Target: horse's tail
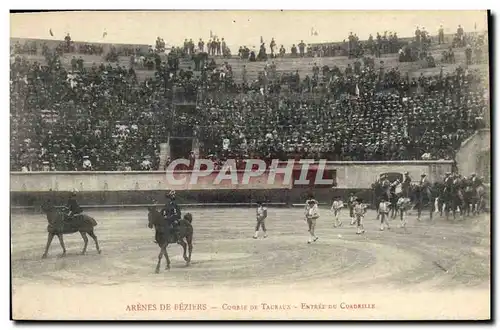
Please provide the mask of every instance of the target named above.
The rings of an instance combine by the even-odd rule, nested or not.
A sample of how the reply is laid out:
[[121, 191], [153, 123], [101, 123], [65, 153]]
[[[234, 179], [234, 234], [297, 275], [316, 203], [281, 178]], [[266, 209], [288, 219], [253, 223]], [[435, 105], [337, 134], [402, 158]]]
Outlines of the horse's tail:
[[188, 221], [191, 225], [193, 218], [193, 217], [191, 213], [186, 213], [184, 216], [184, 220]]

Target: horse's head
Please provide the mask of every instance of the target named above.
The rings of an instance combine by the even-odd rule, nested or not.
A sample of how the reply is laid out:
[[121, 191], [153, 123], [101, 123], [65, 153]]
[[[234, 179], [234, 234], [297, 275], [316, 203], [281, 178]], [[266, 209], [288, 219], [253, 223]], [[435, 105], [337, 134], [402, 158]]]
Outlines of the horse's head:
[[193, 218], [191, 213], [186, 213], [184, 216], [184, 220], [189, 221], [187, 222], [192, 223]]
[[61, 220], [64, 219], [64, 213], [59, 211], [51, 202], [45, 202], [47, 203], [43, 203], [40, 207], [41, 211], [45, 214], [49, 223], [53, 223]]
[[150, 206], [152, 207], [148, 207], [148, 226], [149, 228], [153, 228], [155, 224], [159, 223], [158, 222], [158, 217], [160, 214], [157, 210], [155, 206]]
[[42, 203], [40, 207], [41, 211], [46, 214], [50, 212], [53, 207], [53, 206], [48, 203]]
[[57, 214], [58, 212], [57, 208], [49, 201], [49, 202], [42, 203], [40, 206], [40, 210], [48, 216], [50, 215]]

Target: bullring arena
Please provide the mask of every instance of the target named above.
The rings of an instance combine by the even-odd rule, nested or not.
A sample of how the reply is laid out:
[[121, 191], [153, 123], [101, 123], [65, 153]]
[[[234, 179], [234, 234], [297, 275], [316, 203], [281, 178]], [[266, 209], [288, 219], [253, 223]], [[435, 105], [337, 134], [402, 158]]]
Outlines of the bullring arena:
[[[298, 12], [266, 14], [238, 12], [172, 12], [159, 13], [107, 13], [112, 19], [93, 19], [92, 29], [80, 29], [93, 13], [57, 13], [66, 17], [32, 20], [50, 14], [11, 14], [10, 81], [10, 176], [12, 316], [16, 320], [137, 320], [278, 319], [381, 320], [490, 319], [491, 246], [489, 192], [491, 182], [488, 12], [433, 13], [323, 14], [314, 17]], [[160, 214], [150, 218], [158, 221], [175, 219], [178, 203], [183, 214], [193, 214], [194, 239], [191, 263], [186, 266], [180, 245], [168, 245], [172, 268], [155, 273], [159, 252], [154, 229], [148, 228], [148, 206], [165, 204], [176, 193], [163, 220]], [[450, 220], [426, 210], [420, 220], [412, 209], [402, 229], [398, 219], [391, 219], [391, 229], [382, 231], [375, 210], [382, 197], [390, 199], [393, 207], [400, 193], [421, 206], [435, 198], [461, 206], [479, 200], [480, 214]], [[52, 232], [65, 232], [65, 216], [51, 212], [67, 203], [71, 195], [69, 211], [73, 216], [81, 211], [95, 219], [101, 254], [90, 237], [86, 254], [81, 254], [84, 243], [79, 233], [63, 235], [67, 252], [64, 256], [56, 236], [44, 260], [49, 218]], [[353, 195], [370, 206], [364, 220], [365, 233], [357, 234], [345, 206], [341, 211], [342, 227], [336, 229], [330, 206], [337, 197], [346, 205]], [[310, 196], [318, 202], [320, 215], [315, 230], [318, 240], [310, 244], [303, 208]], [[257, 202], [266, 203], [268, 237], [254, 239]], [[272, 25], [264, 34], [247, 26]], [[145, 31], [144, 38], [129, 39], [137, 29]], [[230, 178], [219, 179], [231, 162]], [[182, 31], [179, 36], [163, 36], [166, 31]], [[220, 31], [212, 31], [212, 22], [221, 23]]]
[[[47, 259], [41, 259], [46, 240], [46, 220], [44, 215], [33, 212], [12, 211], [12, 247], [13, 313], [15, 317], [60, 318], [124, 319], [149, 318], [209, 319], [223, 316], [230, 318], [329, 318], [334, 319], [379, 318], [489, 318], [490, 242], [490, 219], [486, 214], [453, 222], [436, 216], [432, 222], [425, 218], [418, 222], [414, 214], [409, 216], [407, 228], [397, 228], [398, 220], [392, 220], [392, 230], [379, 231], [374, 211], [369, 211], [366, 217], [364, 235], [355, 235], [355, 226], [349, 226], [348, 212], [344, 209], [341, 217], [345, 226], [333, 228], [333, 217], [326, 206], [322, 206], [316, 230], [319, 240], [311, 245], [306, 244], [308, 236], [302, 208], [269, 208], [268, 238], [253, 239], [254, 208], [182, 208], [193, 214], [194, 246], [191, 266], [186, 267], [181, 257], [182, 247], [170, 245], [168, 249], [172, 262], [172, 270], [153, 274], [159, 249], [153, 242], [154, 232], [147, 227], [147, 209], [90, 209], [85, 211], [99, 222], [96, 231], [103, 252], [99, 256], [90, 240], [87, 255], [79, 255], [84, 242], [78, 234], [64, 236], [68, 254], [63, 258], [57, 256], [62, 252], [56, 238], [53, 242]], [[162, 304], [203, 304], [206, 310], [159, 310]], [[156, 311], [127, 311], [127, 305], [156, 304]], [[258, 311], [226, 309], [251, 304], [259, 305]], [[304, 305], [322, 304], [311, 310]]]

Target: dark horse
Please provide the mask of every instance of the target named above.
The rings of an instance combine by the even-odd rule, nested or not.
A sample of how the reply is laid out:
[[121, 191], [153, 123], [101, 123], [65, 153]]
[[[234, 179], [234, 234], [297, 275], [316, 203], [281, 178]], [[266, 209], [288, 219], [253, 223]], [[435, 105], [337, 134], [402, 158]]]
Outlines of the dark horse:
[[454, 180], [453, 184], [449, 192], [449, 199], [445, 209], [446, 214], [446, 218], [448, 219], [450, 210], [452, 212], [454, 221], [456, 219], [457, 209], [459, 209], [460, 215], [462, 219], [466, 213], [467, 205], [466, 195], [463, 187], [463, 183], [459, 180]]
[[[192, 243], [193, 237], [192, 215], [189, 213], [185, 214], [183, 219], [179, 221], [178, 230], [178, 241], [174, 236], [166, 221], [160, 212], [154, 207], [149, 207], [148, 220], [148, 228], [154, 228], [159, 234], [158, 244], [160, 248], [160, 252], [158, 256], [158, 263], [155, 272], [159, 273], [162, 256], [165, 256], [167, 263], [166, 270], [170, 270], [170, 260], [167, 251], [167, 246], [172, 243], [177, 243], [183, 247], [183, 257], [186, 262], [186, 266], [190, 264], [192, 251], [193, 247]], [[186, 246], [189, 250], [189, 257], [186, 253]], [[186, 241], [183, 241], [185, 237]]]
[[410, 199], [414, 202], [417, 209], [417, 220], [420, 221], [421, 214], [423, 210], [426, 206], [430, 206], [430, 221], [433, 217], [434, 200], [431, 186], [423, 187], [415, 184], [411, 184], [410, 189]]
[[99, 254], [101, 253], [98, 242], [98, 240], [94, 232], [94, 228], [97, 224], [96, 220], [89, 216], [84, 214], [78, 215], [74, 218], [70, 220], [66, 220], [66, 215], [61, 211], [57, 210], [54, 206], [46, 204], [47, 205], [42, 205], [42, 211], [46, 214], [48, 222], [47, 230], [48, 232], [48, 237], [45, 251], [42, 258], [46, 258], [50, 246], [54, 236], [57, 236], [63, 250], [62, 256], [66, 255], [66, 249], [64, 244], [63, 235], [79, 232], [84, 240], [84, 246], [81, 254], [85, 254], [87, 249], [88, 241], [87, 234], [95, 241], [96, 249]]

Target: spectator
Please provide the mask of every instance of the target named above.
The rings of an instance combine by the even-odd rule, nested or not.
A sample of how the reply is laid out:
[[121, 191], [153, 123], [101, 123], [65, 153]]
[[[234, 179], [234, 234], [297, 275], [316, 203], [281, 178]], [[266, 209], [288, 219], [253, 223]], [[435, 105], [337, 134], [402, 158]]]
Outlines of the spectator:
[[444, 32], [443, 25], [440, 25], [440, 27], [438, 33], [438, 44], [444, 44]]

